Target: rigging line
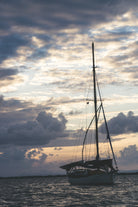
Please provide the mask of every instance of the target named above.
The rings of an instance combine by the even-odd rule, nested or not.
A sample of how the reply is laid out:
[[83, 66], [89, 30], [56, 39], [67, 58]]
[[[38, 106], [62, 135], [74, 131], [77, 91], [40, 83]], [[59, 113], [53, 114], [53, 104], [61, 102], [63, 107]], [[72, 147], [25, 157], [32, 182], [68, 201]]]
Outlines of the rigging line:
[[92, 143], [92, 131], [90, 135], [91, 136], [90, 141], [90, 145], [89, 149], [88, 158], [90, 161], [90, 156]]
[[[88, 79], [87, 84], [88, 82], [87, 86], [88, 85], [87, 95], [86, 98], [87, 96], [87, 100], [90, 92], [91, 81], [89, 81], [93, 79]], [[90, 71], [91, 73], [90, 77], [92, 77], [92, 71]], [[89, 77], [89, 76], [88, 75], [88, 77]]]
[[79, 149], [79, 145], [82, 145], [81, 141], [82, 133], [82, 127], [80, 130], [80, 128], [82, 125], [82, 121], [81, 119], [78, 125], [79, 125], [78, 129], [79, 128], [77, 131], [76, 136], [75, 134], [76, 139], [73, 149], [72, 157], [72, 161], [76, 161], [78, 159]]
[[101, 109], [102, 105], [101, 103], [97, 111], [98, 113], [97, 120], [99, 120]]
[[[97, 121], [99, 120], [101, 109], [101, 103], [97, 111], [98, 112]], [[93, 144], [91, 144], [92, 140], [92, 135], [91, 133], [90, 145], [89, 152], [89, 156], [88, 157], [90, 158], [91, 145]]]
[[113, 156], [114, 161], [116, 166], [117, 171], [118, 169], [118, 168], [115, 156], [112, 145], [110, 136], [108, 127], [105, 115], [103, 106], [102, 104], [102, 109], [105, 122], [105, 124], [107, 132], [107, 139], [109, 139], [109, 141], [111, 149]]
[[101, 103], [101, 107], [103, 112], [104, 122], [105, 120], [105, 125], [107, 133], [107, 139], [109, 139], [109, 141], [111, 149], [113, 156], [114, 161], [115, 163], [117, 171], [118, 169], [118, 168], [115, 156], [112, 145], [110, 136], [109, 129], [107, 124], [107, 120], [106, 119], [104, 110], [102, 100], [99, 86], [98, 81], [97, 79], [96, 83], [97, 81], [97, 86], [100, 99]]
[[[83, 141], [82, 154], [82, 162], [83, 160], [83, 155], [84, 147], [87, 135], [88, 132], [92, 123], [95, 118], [95, 115], [94, 115], [86, 131], [85, 136]], [[101, 104], [97, 110], [98, 112], [101, 107]]]

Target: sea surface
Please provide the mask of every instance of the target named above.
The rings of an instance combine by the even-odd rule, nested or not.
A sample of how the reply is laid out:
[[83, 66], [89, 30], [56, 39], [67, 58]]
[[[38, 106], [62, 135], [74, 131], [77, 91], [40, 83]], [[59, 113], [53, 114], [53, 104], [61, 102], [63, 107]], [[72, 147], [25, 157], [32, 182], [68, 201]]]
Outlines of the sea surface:
[[0, 179], [0, 207], [43, 207], [56, 206], [63, 207], [63, 206], [67, 207], [72, 206], [76, 207], [83, 206], [90, 206], [99, 207], [104, 206], [115, 207], [119, 206], [124, 207], [129, 206], [131, 207], [138, 206], [138, 175], [118, 175], [117, 179], [115, 184], [111, 186], [73, 186], [69, 184], [66, 177], [35, 177], [13, 178], [4, 178]]

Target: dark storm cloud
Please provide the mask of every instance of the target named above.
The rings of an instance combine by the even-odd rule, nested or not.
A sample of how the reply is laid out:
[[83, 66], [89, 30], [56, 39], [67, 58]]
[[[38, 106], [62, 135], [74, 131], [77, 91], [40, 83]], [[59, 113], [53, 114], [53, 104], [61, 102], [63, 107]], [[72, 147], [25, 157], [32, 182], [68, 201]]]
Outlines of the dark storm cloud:
[[[14, 147], [9, 146], [8, 148], [1, 148], [0, 151], [3, 154], [0, 154], [0, 161], [1, 167], [0, 176], [4, 177], [15, 176], [37, 175], [42, 175], [40, 174], [46, 175], [47, 173], [47, 167], [49, 166], [45, 166], [45, 161], [47, 157], [47, 156], [42, 150], [38, 148], [37, 150], [35, 149], [34, 149], [30, 151], [29, 152], [27, 148], [19, 147]], [[38, 159], [35, 159], [35, 156], [38, 156]], [[37, 167], [34, 167], [34, 163], [35, 165]], [[44, 165], [44, 170], [43, 168]]]
[[0, 144], [3, 145], [11, 144], [15, 145], [28, 146], [39, 146], [44, 145], [48, 143], [52, 140], [61, 137], [67, 136], [67, 135], [65, 131], [65, 125], [67, 121], [66, 121], [65, 117], [61, 114], [58, 115], [58, 118], [54, 118], [51, 113], [47, 113], [43, 111], [39, 113], [35, 121], [30, 121], [20, 124], [15, 124], [8, 127], [4, 126], [0, 128]]
[[[23, 101], [15, 99], [14, 98], [6, 100], [3, 96], [0, 96], [0, 129], [1, 133], [4, 129], [5, 133], [6, 133], [11, 126], [21, 125], [30, 121], [35, 120], [38, 114], [39, 113], [43, 110], [49, 111], [53, 108], [49, 106], [36, 105], [31, 102], [27, 101]], [[6, 134], [5, 135], [6, 137]]]
[[34, 105], [30, 102], [21, 101], [13, 98], [14, 99], [4, 100], [6, 99], [2, 96], [0, 96], [0, 126], [3, 127], [9, 127], [10, 125], [22, 123], [26, 120], [27, 121], [34, 119], [34, 118], [36, 115], [42, 108]]
[[13, 98], [13, 99], [6, 100], [5, 101], [4, 96], [1, 95], [0, 98], [0, 111], [3, 111], [4, 110], [5, 112], [6, 108], [7, 110], [10, 109], [14, 110], [12, 109], [17, 109], [25, 107], [27, 107], [32, 103], [28, 102], [23, 102], [19, 100]]
[[[48, 49], [52, 47], [56, 47], [56, 40], [53, 39], [51, 34], [62, 35], [65, 34], [58, 34], [61, 29], [72, 28], [76, 28], [80, 29], [80, 33], [83, 33], [85, 29], [87, 29], [92, 26], [96, 26], [102, 23], [111, 21], [118, 15], [122, 15], [123, 13], [132, 9], [135, 10], [138, 6], [138, 1], [134, 0], [133, 1], [125, 0], [96, 0], [98, 1], [90, 0], [81, 0], [77, 1], [69, 0], [64, 1], [62, 0], [47, 0], [43, 1], [43, 0], [38, 1], [34, 0], [19, 0], [1, 0], [0, 3], [0, 22], [2, 33], [0, 40], [0, 52], [1, 50], [0, 59], [1, 62], [9, 57], [13, 57], [17, 55], [17, 48], [21, 46], [30, 46], [31, 48], [31, 43], [28, 38], [35, 35], [40, 39], [48, 43], [47, 48], [43, 47], [36, 50], [33, 48], [35, 50], [29, 58], [32, 59], [44, 57], [49, 55]], [[117, 33], [122, 36], [124, 31], [123, 32], [121, 28]], [[130, 34], [130, 30], [125, 28], [125, 33]], [[39, 31], [45, 31], [46, 34], [40, 34]], [[116, 35], [116, 33], [113, 34]]]
[[27, 60], [31, 59], [36, 60], [40, 60], [42, 58], [50, 56], [49, 52], [48, 54], [48, 49], [51, 47], [46, 46], [42, 46], [44, 47], [36, 48], [32, 54], [33, 55], [30, 55], [27, 59]]
[[18, 48], [18, 47], [23, 46], [27, 46], [29, 42], [30, 41], [26, 40], [28, 39], [18, 34], [17, 34], [13, 33], [15, 34], [3, 35], [5, 36], [0, 36], [0, 60], [1, 62], [6, 59], [10, 57], [12, 57], [18, 54], [16, 52]]
[[27, 0], [22, 1], [15, 0], [11, 1], [11, 0], [4, 1], [4, 0], [0, 2], [1, 11], [1, 15], [2, 20], [7, 26], [11, 26], [15, 25], [18, 26], [35, 27], [51, 29], [57, 30], [57, 28], [63, 28], [77, 25], [79, 26], [83, 26], [100, 23], [106, 21], [111, 21], [114, 16], [121, 14], [133, 8], [134, 10], [138, 6], [138, 2], [135, 0], [131, 1], [127, 0], [126, 1], [122, 0], [96, 0], [98, 1], [90, 0], [78, 0], [80, 1], [67, 0], [65, 1], [61, 0], [55, 1], [57, 0], [42, 0], [38, 1], [34, 0], [27, 1]]
[[[12, 68], [6, 68], [2, 67], [2, 69], [0, 66], [0, 82], [1, 80], [0, 89], [1, 87], [3, 91], [3, 88], [5, 91], [6, 87], [7, 86], [11, 86], [15, 84], [16, 86], [16, 84], [20, 84], [24, 81], [24, 77], [21, 75], [20, 74], [19, 70], [16, 69], [11, 67]], [[5, 58], [6, 60], [6, 55]]]
[[35, 109], [33, 112], [33, 109], [28, 109], [27, 111], [29, 112], [25, 112], [24, 110], [15, 111], [11, 112], [13, 111], [5, 112], [0, 112], [0, 125], [2, 130], [2, 127], [6, 128], [14, 124], [20, 123], [24, 123], [25, 121], [26, 119], [26, 121], [31, 120], [33, 119], [36, 112], [35, 113]]
[[44, 112], [40, 112], [37, 117], [36, 119], [38, 122], [39, 123], [43, 126], [43, 128], [49, 131], [50, 133], [50, 131], [53, 132], [63, 132], [65, 128], [65, 125], [67, 121], [63, 115], [63, 114], [60, 113], [58, 117], [60, 120], [60, 121], [56, 118], [52, 117], [52, 114], [47, 114]]
[[5, 68], [0, 68], [0, 80], [10, 79], [8, 80], [14, 79], [14, 76], [18, 74], [18, 70], [16, 69], [9, 69], [11, 68], [7, 69], [6, 68], [4, 69]]
[[[138, 132], [138, 116], [136, 116], [132, 113], [134, 112], [129, 111], [127, 115], [123, 114], [124, 113], [120, 113], [115, 117], [114, 117], [108, 121], [108, 123], [109, 129], [111, 134], [116, 135], [126, 133], [134, 133]], [[100, 132], [105, 133], [105, 127], [103, 123], [99, 128]]]
[[[58, 146], [62, 145], [69, 146], [74, 144], [76, 137], [72, 140], [68, 140], [68, 135], [69, 137], [70, 132], [66, 130], [66, 125], [67, 119], [60, 113], [57, 117], [53, 117], [52, 114], [42, 112], [42, 109], [48, 111], [52, 109], [51, 105], [55, 104], [61, 104], [63, 100], [63, 103], [72, 103], [74, 99], [69, 100], [62, 99], [56, 101], [56, 99], [51, 99], [47, 101], [46, 106], [33, 105], [31, 102], [27, 102], [14, 99], [5, 100], [2, 95], [0, 98], [0, 145], [7, 146], [11, 145], [30, 146], [28, 147], [35, 146], [41, 146], [47, 144], [51, 144], [48, 146]], [[79, 100], [75, 100], [76, 102], [81, 101]]]

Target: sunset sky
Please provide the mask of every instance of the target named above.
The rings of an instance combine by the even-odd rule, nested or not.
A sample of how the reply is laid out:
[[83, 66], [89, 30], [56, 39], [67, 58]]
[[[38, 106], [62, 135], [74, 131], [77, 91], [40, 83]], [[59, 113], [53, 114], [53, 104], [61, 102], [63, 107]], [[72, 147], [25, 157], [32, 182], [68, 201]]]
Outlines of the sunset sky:
[[[103, 102], [115, 152], [120, 170], [138, 170], [137, 160], [138, 158], [138, 0], [132, 0], [38, 0], [1, 0], [0, 3], [0, 112], [0, 176], [43, 175], [64, 174], [65, 172], [59, 168], [59, 166], [74, 159], [73, 154], [80, 160], [81, 152], [81, 147], [76, 148], [78, 151], [74, 153], [74, 145], [81, 145], [85, 130], [88, 125], [91, 116], [86, 101], [88, 97], [92, 99], [92, 63], [91, 44], [94, 40], [95, 48], [96, 69], [101, 91]], [[89, 107], [93, 110], [90, 102]]]

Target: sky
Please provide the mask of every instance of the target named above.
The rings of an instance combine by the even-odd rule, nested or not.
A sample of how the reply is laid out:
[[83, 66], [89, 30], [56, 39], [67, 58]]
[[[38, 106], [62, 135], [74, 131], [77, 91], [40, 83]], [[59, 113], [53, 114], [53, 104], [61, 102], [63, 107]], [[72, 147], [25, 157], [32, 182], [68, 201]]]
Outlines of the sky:
[[[81, 157], [81, 146], [86, 128], [87, 128], [93, 112], [92, 103], [86, 104], [86, 98], [92, 99], [92, 60], [91, 43], [94, 42], [95, 48], [95, 60], [97, 76], [101, 90], [102, 97], [114, 149], [118, 164], [120, 170], [138, 170], [137, 160], [138, 158], [138, 12], [138, 0], [66, 0], [1, 0], [0, 3], [0, 113], [0, 176], [50, 175], [61, 174], [66, 173], [59, 166]], [[100, 136], [104, 136], [104, 129], [102, 119], [99, 128]], [[104, 146], [102, 140], [99, 147]], [[76, 150], [73, 145], [79, 145]]]

